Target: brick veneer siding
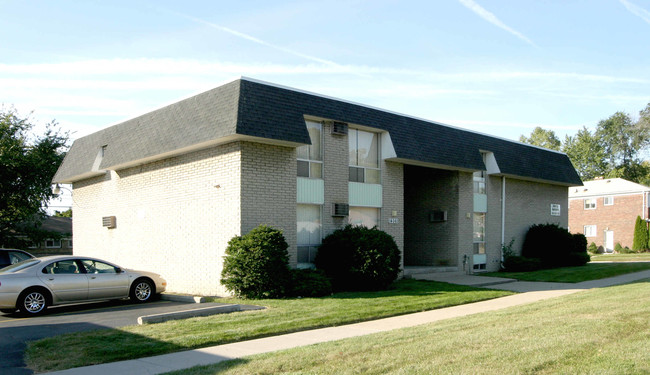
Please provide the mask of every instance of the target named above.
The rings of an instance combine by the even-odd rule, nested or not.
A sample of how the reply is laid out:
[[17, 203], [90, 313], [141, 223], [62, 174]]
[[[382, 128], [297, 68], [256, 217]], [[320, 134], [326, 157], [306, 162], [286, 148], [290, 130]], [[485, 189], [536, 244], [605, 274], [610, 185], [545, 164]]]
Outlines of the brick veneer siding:
[[[437, 266], [448, 263], [462, 269], [465, 254], [470, 258], [473, 254], [473, 173], [410, 166], [404, 166], [405, 185], [405, 266]], [[505, 243], [515, 238], [513, 248], [519, 253], [526, 232], [531, 225], [542, 223], [555, 223], [567, 227], [567, 198], [566, 187], [511, 179], [506, 179]], [[486, 217], [486, 250], [487, 258], [486, 271], [497, 271], [500, 267], [501, 256], [502, 198], [502, 176], [488, 176], [486, 183], [488, 202]], [[429, 213], [434, 210], [447, 211], [447, 222], [429, 222]], [[561, 216], [550, 216], [550, 204], [561, 204]]]
[[[404, 192], [404, 165], [400, 163], [388, 162], [384, 161], [381, 166], [382, 170], [382, 175], [383, 195], [382, 200], [383, 206], [381, 210], [380, 221], [380, 229], [392, 235], [401, 253], [401, 266], [404, 266]], [[397, 223], [391, 223], [389, 219], [396, 219]]]
[[[125, 267], [153, 271], [161, 274], [168, 281], [168, 291], [214, 295], [222, 295], [226, 292], [219, 282], [224, 253], [227, 243], [233, 236], [241, 234], [241, 162], [242, 147], [239, 142], [224, 145], [115, 172], [111, 171], [104, 176], [81, 181], [74, 184], [74, 216], [75, 254], [99, 257], [119, 264]], [[102, 226], [102, 216], [116, 216], [116, 228], [108, 229]]]
[[322, 208], [322, 236], [326, 237], [337, 229], [344, 227], [348, 222], [348, 217], [332, 217], [333, 203], [348, 203], [349, 160], [348, 137], [343, 135], [331, 135], [331, 124], [325, 122], [323, 126], [323, 169], [324, 191], [324, 204]]
[[596, 199], [596, 208], [584, 210], [584, 198], [571, 198], [569, 201], [569, 228], [572, 233], [584, 233], [584, 225], [596, 225], [596, 235], [592, 237], [586, 237], [589, 244], [594, 243], [598, 246], [605, 246], [605, 230], [613, 231], [614, 240], [614, 244], [619, 243], [624, 247], [632, 248], [634, 233], [634, 229], [637, 216], [646, 218], [648, 213], [644, 211], [643, 193], [623, 195], [607, 195], [613, 197], [614, 201], [614, 205], [604, 206], [604, 196], [586, 197]]
[[242, 233], [244, 234], [261, 224], [268, 225], [281, 230], [289, 246], [290, 264], [295, 267], [297, 261], [297, 251], [296, 242], [297, 238], [296, 199], [296, 183], [297, 165], [295, 148], [277, 146], [247, 142], [242, 142], [241, 179], [241, 201]]
[[[405, 266], [438, 266], [442, 264], [458, 265], [459, 227], [461, 216], [459, 202], [459, 189], [458, 172], [405, 165], [404, 170], [404, 208], [405, 212], [404, 225], [404, 237], [405, 243], [404, 258]], [[447, 221], [441, 222], [430, 222], [429, 215], [433, 210], [447, 211]]]
[[[552, 223], [568, 229], [568, 196], [566, 187], [535, 182], [525, 181], [507, 178], [506, 182], [505, 244], [509, 243], [512, 238], [514, 238], [513, 250], [519, 254], [526, 234], [530, 226], [537, 224]], [[551, 216], [550, 204], [560, 204], [560, 216]]]

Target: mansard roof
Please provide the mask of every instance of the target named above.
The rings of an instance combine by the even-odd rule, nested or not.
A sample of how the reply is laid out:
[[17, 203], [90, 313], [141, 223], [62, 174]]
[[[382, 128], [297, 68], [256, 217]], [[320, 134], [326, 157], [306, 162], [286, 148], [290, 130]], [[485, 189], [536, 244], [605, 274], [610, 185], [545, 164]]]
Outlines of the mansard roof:
[[105, 170], [116, 170], [219, 144], [240, 140], [273, 143], [293, 147], [311, 143], [305, 124], [305, 117], [339, 121], [383, 131], [389, 134], [395, 152], [392, 159], [401, 163], [471, 171], [486, 169], [481, 152], [492, 152], [498, 166], [498, 174], [518, 178], [568, 186], [581, 185], [581, 180], [565, 154], [521, 143], [387, 111], [376, 108], [245, 78], [241, 78], [224, 85], [113, 126], [76, 140], [54, 178], [57, 183], [72, 182], [104, 173]]

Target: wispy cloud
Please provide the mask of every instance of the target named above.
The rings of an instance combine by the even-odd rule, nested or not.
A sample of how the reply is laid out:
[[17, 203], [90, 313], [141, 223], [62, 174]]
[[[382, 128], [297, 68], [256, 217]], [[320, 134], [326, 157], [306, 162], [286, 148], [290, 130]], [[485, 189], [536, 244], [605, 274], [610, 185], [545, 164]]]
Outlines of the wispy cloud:
[[202, 24], [248, 41], [274, 49], [283, 52], [305, 59], [327, 65], [334, 66], [340, 66], [339, 64], [333, 61], [324, 59], [306, 54], [284, 47], [273, 44], [258, 38], [233, 29], [210, 22], [199, 18], [184, 14], [163, 9], [159, 9], [160, 11], [181, 17], [196, 23]]
[[500, 20], [492, 13], [487, 10], [472, 0], [458, 0], [461, 4], [488, 22], [506, 31], [529, 44], [537, 48], [537, 45], [523, 34], [515, 30], [504, 23]]
[[650, 12], [647, 10], [638, 6], [638, 5], [634, 4], [629, 1], [625, 0], [619, 0], [620, 3], [626, 7], [626, 9], [635, 15], [643, 19], [646, 23], [650, 24]]

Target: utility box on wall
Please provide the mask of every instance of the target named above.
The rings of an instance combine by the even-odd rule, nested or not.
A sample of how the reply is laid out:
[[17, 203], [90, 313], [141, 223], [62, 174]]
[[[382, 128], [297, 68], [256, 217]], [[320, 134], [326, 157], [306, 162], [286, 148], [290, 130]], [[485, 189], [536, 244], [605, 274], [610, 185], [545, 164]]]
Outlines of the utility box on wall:
[[106, 217], [102, 217], [102, 226], [108, 228], [108, 229], [112, 229], [116, 227], [116, 216], [104, 216]]

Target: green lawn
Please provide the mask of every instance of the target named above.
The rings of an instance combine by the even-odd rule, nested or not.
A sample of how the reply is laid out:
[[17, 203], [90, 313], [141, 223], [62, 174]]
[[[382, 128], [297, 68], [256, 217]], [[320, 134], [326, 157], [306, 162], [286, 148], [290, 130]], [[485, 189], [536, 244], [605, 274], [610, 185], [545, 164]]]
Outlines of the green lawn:
[[646, 261], [650, 262], [650, 252], [644, 252], [646, 253], [628, 254], [613, 254], [591, 255], [591, 261], [594, 262], [608, 261], [611, 262], [633, 262]]
[[196, 348], [322, 327], [339, 325], [397, 315], [459, 305], [508, 295], [512, 292], [489, 290], [427, 281], [401, 280], [394, 284], [394, 288], [389, 291], [357, 293], [336, 293], [332, 297], [276, 300], [250, 300], [222, 299], [224, 303], [260, 304], [269, 308], [265, 310], [234, 313], [202, 318], [196, 318], [149, 325], [128, 327], [62, 335], [29, 343], [26, 353], [26, 362], [31, 369], [42, 372], [143, 357]]
[[528, 374], [650, 374], [650, 332], [648, 328], [650, 312], [650, 278], [642, 282], [588, 291], [522, 306], [410, 328], [261, 355], [172, 373], [190, 375], [235, 374]]
[[574, 283], [611, 277], [634, 272], [650, 269], [650, 262], [647, 263], [641, 262], [636, 263], [632, 262], [628, 263], [624, 262], [618, 263], [604, 263], [592, 262], [583, 266], [575, 267], [567, 267], [527, 272], [503, 272], [483, 273], [480, 275], [510, 278], [527, 281], [559, 282], [570, 283]]

